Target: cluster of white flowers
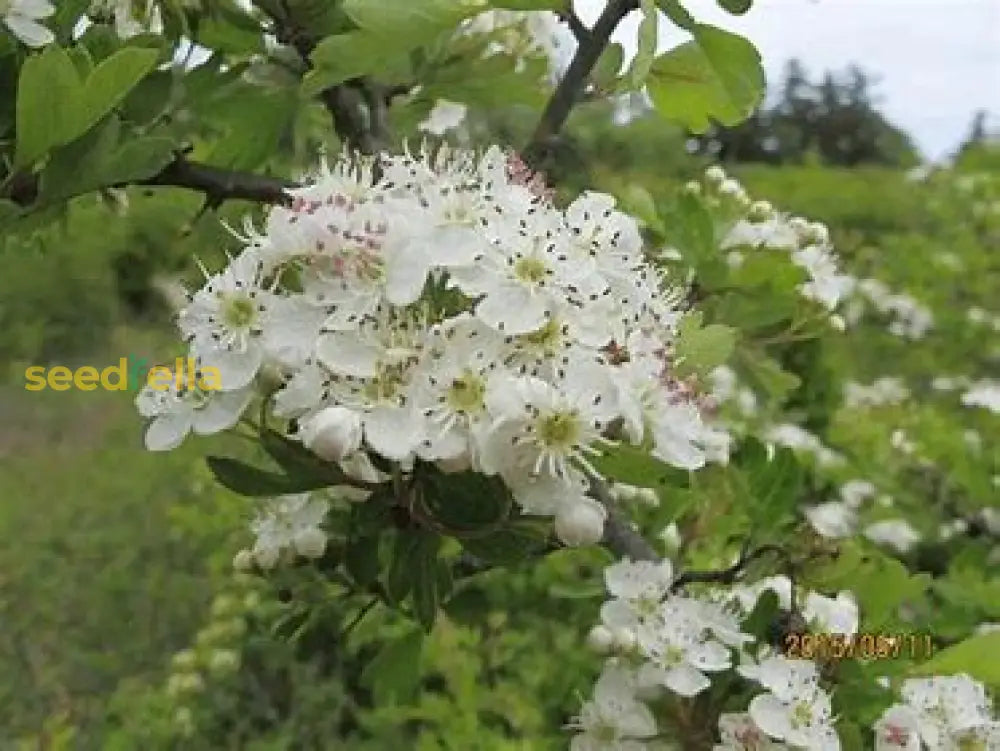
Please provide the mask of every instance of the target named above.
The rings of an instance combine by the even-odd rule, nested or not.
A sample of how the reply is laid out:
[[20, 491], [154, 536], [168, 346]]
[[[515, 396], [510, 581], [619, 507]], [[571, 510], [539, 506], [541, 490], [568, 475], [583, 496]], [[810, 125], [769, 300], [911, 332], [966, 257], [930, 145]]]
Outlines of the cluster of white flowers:
[[478, 35], [489, 39], [487, 54], [505, 53], [514, 56], [519, 70], [527, 58], [541, 56], [549, 59], [551, 71], [555, 71], [572, 51], [575, 41], [572, 35], [559, 21], [554, 12], [524, 12], [494, 9], [478, 14], [461, 25], [457, 35]]
[[907, 751], [958, 749], [974, 749], [989, 751], [1000, 748], [1000, 722], [994, 716], [984, 686], [967, 675], [961, 675], [912, 679], [903, 682], [901, 689], [902, 703], [894, 705], [883, 714], [874, 727], [876, 751], [890, 751], [897, 748]]
[[443, 148], [367, 161], [344, 156], [294, 193], [293, 205], [271, 209], [262, 233], [247, 224], [246, 248], [192, 296], [177, 321], [200, 373], [213, 367], [221, 391], [182, 382], [171, 391], [144, 390], [137, 399], [142, 414], [153, 419], [145, 438], [149, 449], [174, 448], [191, 429], [204, 434], [231, 427], [259, 391], [278, 417], [294, 420], [301, 443], [354, 476], [375, 472], [367, 458], [372, 452], [407, 469], [416, 460], [502, 477], [525, 513], [555, 516], [557, 535], [571, 545], [600, 539], [607, 511], [588, 495], [593, 468], [589, 459], [609, 442], [603, 434], [613, 422], [636, 444], [647, 440], [655, 457], [680, 468], [696, 469], [712, 458], [724, 459], [729, 436], [703, 422], [696, 393], [672, 376], [678, 294], [664, 287], [656, 270], [646, 262], [636, 221], [615, 209], [612, 196], [587, 192], [562, 210], [520, 161], [495, 147], [481, 155]]
[[[91, 3], [90, 16], [97, 18], [109, 18], [113, 19], [116, 34], [122, 39], [127, 39], [147, 32], [156, 33], [161, 33], [163, 28], [161, 13], [156, 0], [148, 0], [137, 2], [130, 0], [95, 0]], [[182, 0], [181, 5], [191, 5], [193, 0]]]
[[853, 408], [899, 404], [909, 398], [910, 392], [901, 377], [884, 376], [877, 379], [867, 386], [853, 381], [847, 381], [844, 385], [844, 404], [849, 408]]
[[968, 407], [982, 407], [994, 413], [1000, 413], [1000, 380], [983, 379], [970, 385], [968, 389], [961, 397], [961, 403]]
[[969, 322], [977, 325], [990, 327], [995, 332], [1000, 332], [1000, 314], [993, 313], [977, 306], [969, 308], [966, 312], [966, 316]]
[[911, 296], [901, 293], [894, 293], [881, 281], [871, 278], [859, 280], [853, 287], [854, 295], [844, 311], [847, 323], [854, 325], [863, 317], [868, 306], [872, 306], [879, 314], [891, 318], [888, 329], [893, 335], [916, 340], [924, 337], [933, 324], [933, 314], [929, 309]]
[[808, 272], [808, 280], [799, 287], [803, 296], [819, 303], [831, 312], [853, 290], [855, 279], [840, 272], [838, 259], [832, 245], [828, 228], [824, 224], [799, 217], [780, 214], [766, 201], [750, 202], [741, 186], [716, 167], [708, 170], [705, 175], [709, 185], [715, 185], [720, 193], [735, 196], [736, 203], [746, 210], [738, 213], [726, 232], [721, 244], [722, 250], [730, 252], [728, 258], [731, 265], [738, 266], [743, 262], [744, 253], [762, 249], [776, 250], [788, 252], [792, 263]]
[[840, 465], [844, 460], [842, 456], [822, 443], [817, 436], [798, 425], [790, 423], [782, 423], [768, 427], [764, 433], [764, 439], [776, 445], [783, 446], [808, 453], [814, 456], [818, 465], [823, 467]]
[[240, 550], [234, 558], [234, 568], [238, 570], [249, 570], [255, 565], [264, 571], [273, 568], [284, 554], [296, 554], [308, 558], [317, 558], [323, 555], [326, 547], [327, 537], [321, 526], [330, 504], [318, 495], [304, 493], [278, 497], [264, 501], [251, 524], [251, 529], [256, 538], [252, 550]]
[[853, 479], [840, 486], [840, 498], [804, 508], [804, 513], [809, 523], [818, 534], [830, 538], [842, 538], [850, 536], [855, 533], [858, 521], [858, 512], [865, 501], [876, 496], [877, 490], [874, 485], [866, 480]]
[[0, 0], [0, 24], [6, 26], [9, 31], [26, 45], [30, 47], [41, 47], [54, 41], [55, 36], [41, 21], [55, 14], [55, 8], [49, 0]]
[[[588, 641], [594, 649], [609, 656], [592, 696], [570, 727], [576, 731], [571, 747], [576, 751], [626, 749], [642, 751], [658, 729], [649, 705], [664, 688], [682, 697], [693, 697], [711, 686], [710, 674], [734, 670], [741, 676], [757, 683], [765, 690], [751, 700], [747, 714], [720, 717], [721, 742], [715, 749], [776, 748], [794, 747], [827, 751], [841, 748], [834, 729], [830, 697], [820, 685], [815, 663], [778, 656], [765, 646], [756, 661], [743, 651], [754, 639], [741, 631], [740, 617], [748, 613], [764, 591], [774, 590], [787, 610], [791, 607], [792, 582], [786, 577], [775, 577], [702, 598], [672, 592], [673, 574], [670, 562], [633, 562], [626, 559], [605, 568], [605, 582], [611, 598], [601, 607], [601, 622], [592, 629]], [[851, 593], [843, 592], [833, 599], [813, 592], [807, 595], [803, 613], [815, 629], [846, 635], [857, 633], [859, 612]], [[738, 665], [734, 660], [734, 653], [742, 656]]]

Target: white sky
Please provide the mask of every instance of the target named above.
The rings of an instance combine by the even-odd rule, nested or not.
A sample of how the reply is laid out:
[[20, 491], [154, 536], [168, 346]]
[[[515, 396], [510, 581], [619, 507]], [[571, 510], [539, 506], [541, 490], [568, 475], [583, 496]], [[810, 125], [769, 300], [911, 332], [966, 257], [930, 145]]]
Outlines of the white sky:
[[[756, 0], [750, 12], [740, 17], [728, 15], [711, 0], [688, 0], [685, 5], [698, 20], [746, 35], [760, 50], [769, 79], [777, 84], [787, 59], [798, 57], [814, 77], [827, 70], [842, 70], [853, 61], [880, 79], [875, 89], [883, 113], [910, 133], [928, 158], [939, 159], [955, 148], [967, 132], [975, 110], [988, 109], [993, 126], [1000, 124], [1000, 0]], [[637, 17], [633, 12], [613, 37], [629, 50], [634, 49]], [[581, 17], [590, 25], [603, 5], [603, 0], [575, 0]], [[686, 39], [683, 33], [666, 23], [661, 26], [661, 48], [666, 49]]]

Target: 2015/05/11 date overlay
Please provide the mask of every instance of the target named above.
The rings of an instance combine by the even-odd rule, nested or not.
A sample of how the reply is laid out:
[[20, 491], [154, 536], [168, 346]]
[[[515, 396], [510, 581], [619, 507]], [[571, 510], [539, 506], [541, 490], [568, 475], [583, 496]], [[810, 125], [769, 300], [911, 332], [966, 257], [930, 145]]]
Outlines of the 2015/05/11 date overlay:
[[933, 656], [934, 644], [930, 633], [899, 633], [863, 632], [855, 634], [821, 633], [794, 633], [784, 636], [782, 645], [784, 656], [794, 659], [817, 659], [825, 661], [852, 660], [880, 660], [895, 659], [922, 660]]

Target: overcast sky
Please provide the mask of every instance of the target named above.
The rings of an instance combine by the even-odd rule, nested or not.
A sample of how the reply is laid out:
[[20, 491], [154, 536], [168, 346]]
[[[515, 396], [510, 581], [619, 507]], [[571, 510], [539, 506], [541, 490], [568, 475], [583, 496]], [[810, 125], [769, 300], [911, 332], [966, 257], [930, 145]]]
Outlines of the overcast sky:
[[[992, 124], [1000, 127], [1000, 0], [756, 0], [748, 15], [733, 17], [718, 9], [714, 0], [690, 0], [685, 4], [699, 20], [741, 33], [753, 41], [760, 51], [770, 81], [778, 82], [786, 60], [797, 56], [815, 76], [828, 69], [841, 70], [853, 61], [881, 78], [875, 92], [881, 97], [881, 111], [911, 134], [928, 157], [938, 159], [954, 149], [966, 133], [976, 109], [990, 110]], [[634, 49], [637, 18], [628, 18], [614, 37], [629, 49]], [[604, 4], [603, 0], [575, 0], [581, 16], [590, 24]], [[666, 24], [661, 35], [661, 47], [666, 49], [685, 39], [683, 33]]]

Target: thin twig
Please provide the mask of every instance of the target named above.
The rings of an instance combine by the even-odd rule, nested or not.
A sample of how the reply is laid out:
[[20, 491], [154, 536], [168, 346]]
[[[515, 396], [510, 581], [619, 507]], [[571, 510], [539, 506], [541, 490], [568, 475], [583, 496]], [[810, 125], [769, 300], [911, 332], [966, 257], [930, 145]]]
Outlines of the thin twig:
[[620, 558], [627, 557], [634, 561], [643, 560], [658, 561], [660, 557], [650, 544], [621, 517], [616, 508], [617, 504], [603, 480], [595, 476], [589, 476], [590, 492], [594, 499], [601, 503], [607, 511], [602, 544]]
[[745, 542], [736, 563], [724, 569], [714, 570], [693, 570], [680, 573], [673, 583], [671, 589], [675, 591], [691, 583], [708, 583], [733, 584], [739, 577], [750, 563], [768, 553], [774, 553], [787, 559], [788, 555], [786, 551], [778, 545], [767, 544], [751, 550]]
[[537, 168], [563, 126], [573, 107], [579, 99], [584, 85], [618, 25], [627, 14], [637, 7], [637, 0], [609, 0], [593, 28], [579, 44], [573, 58], [547, 104], [530, 142], [524, 150], [524, 157], [533, 166]]

